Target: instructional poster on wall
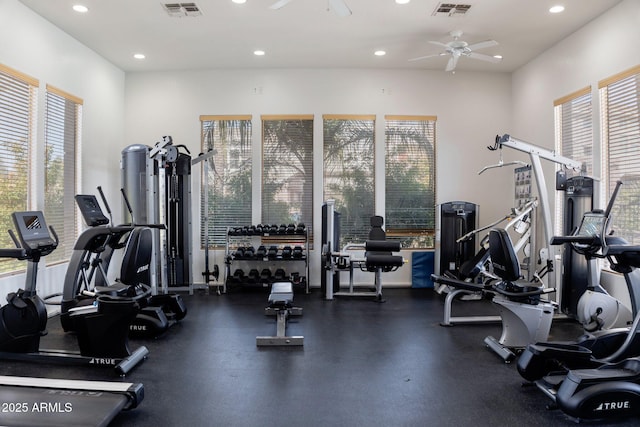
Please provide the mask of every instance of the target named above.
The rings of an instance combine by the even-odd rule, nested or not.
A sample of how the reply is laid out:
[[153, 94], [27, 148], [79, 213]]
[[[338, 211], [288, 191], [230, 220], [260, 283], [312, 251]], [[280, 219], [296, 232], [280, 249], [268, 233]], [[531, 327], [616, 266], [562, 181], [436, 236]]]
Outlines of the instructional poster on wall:
[[515, 168], [514, 172], [515, 184], [515, 207], [520, 208], [532, 199], [531, 179], [531, 175], [532, 171], [530, 165], [519, 167], [520, 168]]

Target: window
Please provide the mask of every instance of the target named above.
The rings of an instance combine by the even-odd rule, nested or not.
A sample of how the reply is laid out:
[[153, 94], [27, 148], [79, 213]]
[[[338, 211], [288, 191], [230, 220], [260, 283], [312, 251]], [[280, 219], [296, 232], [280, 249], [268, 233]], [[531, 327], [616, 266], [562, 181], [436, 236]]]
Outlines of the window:
[[385, 219], [387, 236], [401, 237], [402, 248], [434, 248], [435, 212], [435, 130], [436, 118], [427, 116], [386, 116], [385, 131], [386, 150], [385, 161]]
[[279, 224], [302, 223], [311, 226], [313, 217], [313, 116], [262, 116], [262, 154], [263, 158], [262, 171], [262, 224]]
[[74, 199], [77, 187], [76, 170], [76, 157], [80, 139], [80, 127], [83, 101], [54, 87], [47, 85], [44, 136], [45, 141], [44, 176], [44, 213], [48, 225], [53, 227], [60, 239], [58, 247], [52, 254], [47, 257], [48, 263], [70, 259], [77, 236], [77, 226], [76, 209]]
[[[585, 167], [584, 173], [588, 176], [593, 176], [593, 128], [591, 87], [589, 86], [564, 97], [554, 101], [555, 125], [556, 130], [555, 143], [556, 153], [582, 163]], [[559, 235], [565, 234], [564, 227], [564, 192], [556, 192], [555, 232]], [[576, 175], [578, 171], [566, 170], [567, 177]]]
[[370, 228], [370, 217], [375, 214], [374, 193], [374, 138], [375, 116], [359, 116], [325, 115], [323, 119], [323, 140], [324, 200], [335, 199], [335, 208], [341, 215], [341, 237], [340, 248], [346, 242], [362, 242], [367, 239]]
[[[624, 176], [635, 175], [640, 175], [640, 121], [640, 65], [598, 83], [599, 87], [601, 100], [603, 180], [605, 185], [603, 185], [603, 200], [608, 200], [618, 180]], [[640, 184], [635, 180], [627, 182], [623, 185], [616, 201], [613, 227], [618, 235], [623, 237], [633, 244], [640, 242]]]
[[[35, 122], [39, 81], [0, 64], [0, 201], [0, 247], [7, 248], [13, 247], [14, 244], [6, 230], [15, 228], [11, 218], [11, 212], [25, 210], [29, 208], [30, 166], [30, 158], [36, 131]], [[21, 270], [25, 268], [24, 262], [16, 261], [6, 258], [0, 258], [0, 274]]]
[[[208, 211], [209, 219], [209, 244], [215, 246], [225, 246], [227, 227], [243, 226], [252, 224], [252, 131], [251, 116], [201, 116], [202, 146], [203, 153], [214, 149], [214, 154], [210, 163], [209, 174], [202, 182], [206, 184], [203, 188], [201, 203], [201, 247], [205, 246], [204, 216]], [[205, 188], [208, 193], [208, 209], [204, 209], [204, 196]]]

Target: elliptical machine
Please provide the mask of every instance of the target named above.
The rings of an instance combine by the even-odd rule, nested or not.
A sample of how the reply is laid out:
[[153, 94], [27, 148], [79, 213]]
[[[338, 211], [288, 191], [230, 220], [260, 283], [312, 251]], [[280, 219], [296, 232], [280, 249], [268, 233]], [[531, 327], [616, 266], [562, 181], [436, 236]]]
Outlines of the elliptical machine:
[[[124, 294], [130, 296], [140, 296], [140, 285], [150, 285], [153, 240], [150, 225], [132, 225], [108, 226], [111, 221], [103, 213], [95, 195], [77, 195], [75, 199], [85, 221], [90, 228], [84, 231], [76, 242], [65, 280], [61, 310], [61, 320], [64, 331], [75, 331], [73, 323], [68, 321], [68, 315], [73, 308], [91, 305], [101, 295], [119, 296]], [[186, 316], [187, 309], [180, 295], [173, 294], [149, 295], [139, 299], [140, 310], [129, 326], [129, 336], [136, 338], [152, 338], [160, 335], [177, 322]], [[119, 278], [116, 283], [111, 283], [107, 277], [108, 268], [115, 251], [124, 249]], [[97, 187], [109, 216], [111, 211], [101, 188]], [[127, 199], [123, 192], [124, 200], [129, 207]]]
[[40, 338], [47, 333], [46, 328], [48, 317], [44, 301], [37, 295], [36, 289], [38, 266], [40, 259], [54, 251], [58, 245], [58, 239], [53, 228], [47, 228], [43, 213], [39, 211], [29, 211], [12, 213], [17, 236], [9, 229], [9, 233], [16, 245], [16, 249], [0, 249], [0, 257], [28, 260], [25, 288], [8, 294], [7, 299], [8, 303], [0, 308], [0, 358], [25, 361], [45, 361], [50, 362], [114, 367], [118, 374], [125, 375], [148, 355], [147, 347], [142, 346], [132, 353], [128, 344], [128, 332], [129, 324], [138, 310], [138, 303], [133, 298], [114, 296], [103, 296], [97, 299], [94, 304], [83, 309], [70, 311], [68, 320], [76, 329], [80, 353], [75, 353], [52, 350], [39, 350]]

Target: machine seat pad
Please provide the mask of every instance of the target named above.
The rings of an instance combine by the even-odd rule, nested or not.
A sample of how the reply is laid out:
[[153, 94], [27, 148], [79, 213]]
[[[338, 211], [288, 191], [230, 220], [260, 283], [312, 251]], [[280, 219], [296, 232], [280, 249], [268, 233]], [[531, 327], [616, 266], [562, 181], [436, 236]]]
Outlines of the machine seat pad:
[[269, 306], [274, 307], [290, 307], [293, 302], [294, 296], [293, 290], [293, 286], [291, 282], [274, 282], [271, 288], [271, 292], [268, 299]]
[[493, 285], [493, 290], [507, 297], [519, 297], [541, 295], [541, 294], [553, 292], [553, 290], [534, 285], [527, 282], [522, 283], [516, 282], [503, 281]]
[[400, 241], [384, 240], [367, 240], [365, 243], [365, 251], [382, 252], [397, 252], [401, 250]]
[[381, 253], [372, 253], [368, 252], [366, 255], [366, 267], [398, 267], [402, 266], [404, 261], [402, 256], [399, 256]]

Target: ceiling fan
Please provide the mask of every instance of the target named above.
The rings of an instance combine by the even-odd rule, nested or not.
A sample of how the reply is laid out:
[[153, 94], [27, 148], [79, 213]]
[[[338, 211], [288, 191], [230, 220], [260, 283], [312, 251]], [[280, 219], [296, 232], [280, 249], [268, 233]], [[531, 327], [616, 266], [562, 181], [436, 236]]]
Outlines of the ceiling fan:
[[439, 53], [419, 57], [410, 59], [409, 61], [416, 61], [428, 58], [447, 55], [451, 56], [444, 71], [454, 71], [458, 61], [463, 56], [468, 58], [477, 59], [489, 62], [496, 63], [500, 62], [502, 58], [497, 58], [492, 56], [475, 52], [476, 50], [499, 45], [495, 40], [488, 40], [472, 44], [468, 44], [467, 42], [460, 40], [463, 32], [459, 30], [449, 32], [449, 35], [455, 39], [445, 44], [437, 41], [429, 41], [429, 43], [444, 47], [445, 50]]
[[[351, 10], [349, 8], [344, 0], [327, 0], [328, 4], [327, 8], [333, 10], [338, 16], [342, 17], [346, 17], [352, 14]], [[279, 9], [283, 7], [293, 0], [280, 0], [270, 6], [270, 8], [275, 10]]]

